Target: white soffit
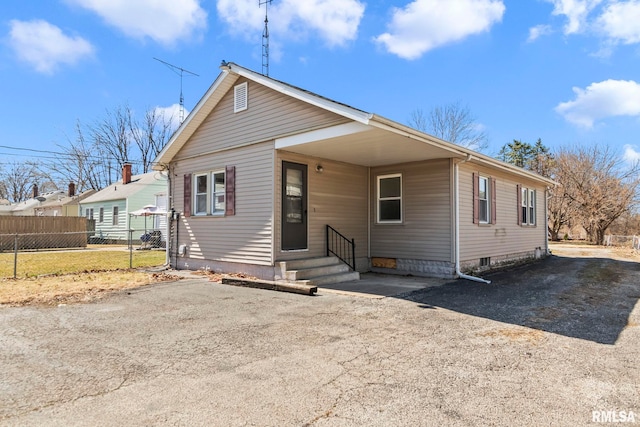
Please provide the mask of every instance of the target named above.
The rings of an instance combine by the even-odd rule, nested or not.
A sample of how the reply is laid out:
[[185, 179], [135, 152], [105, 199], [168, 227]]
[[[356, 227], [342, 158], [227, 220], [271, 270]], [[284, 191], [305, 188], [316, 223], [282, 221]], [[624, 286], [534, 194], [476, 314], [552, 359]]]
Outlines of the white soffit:
[[349, 123], [343, 124], [316, 130], [295, 135], [276, 139], [275, 144], [275, 149], [281, 149], [309, 143], [317, 141], [347, 136], [363, 132], [371, 131], [375, 128], [356, 122], [351, 122]]

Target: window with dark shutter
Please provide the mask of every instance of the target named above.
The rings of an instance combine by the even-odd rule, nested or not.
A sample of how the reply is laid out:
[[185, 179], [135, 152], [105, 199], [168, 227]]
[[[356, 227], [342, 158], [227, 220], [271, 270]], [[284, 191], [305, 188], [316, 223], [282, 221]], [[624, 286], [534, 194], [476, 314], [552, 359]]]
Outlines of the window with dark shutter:
[[231, 216], [235, 215], [235, 166], [227, 166], [225, 169], [225, 189], [226, 195], [225, 216]]
[[192, 178], [192, 174], [184, 174], [184, 191], [183, 197], [184, 199], [183, 214], [186, 218], [191, 216], [191, 196]]

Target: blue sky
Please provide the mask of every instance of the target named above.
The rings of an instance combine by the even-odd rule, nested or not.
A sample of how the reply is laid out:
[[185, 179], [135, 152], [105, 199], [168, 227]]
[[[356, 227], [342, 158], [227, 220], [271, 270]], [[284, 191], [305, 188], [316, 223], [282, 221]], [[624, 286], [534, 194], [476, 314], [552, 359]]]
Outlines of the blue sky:
[[[468, 106], [489, 138], [488, 154], [496, 154], [502, 146], [516, 138], [533, 143], [539, 138], [552, 149], [572, 144], [607, 144], [631, 161], [640, 159], [640, 0], [274, 0], [269, 7], [270, 51], [270, 76], [407, 125], [412, 111], [458, 102]], [[252, 0], [6, 0], [0, 10], [0, 114], [1, 120], [0, 163], [36, 158], [45, 154], [15, 150], [9, 147], [56, 151], [72, 137], [77, 120], [86, 125], [105, 117], [105, 111], [126, 104], [141, 114], [150, 107], [176, 111], [180, 90], [180, 76], [152, 58], [156, 57], [200, 75], [183, 77], [185, 108], [191, 110], [219, 73], [220, 61], [227, 60], [260, 72], [262, 33], [265, 9]]]

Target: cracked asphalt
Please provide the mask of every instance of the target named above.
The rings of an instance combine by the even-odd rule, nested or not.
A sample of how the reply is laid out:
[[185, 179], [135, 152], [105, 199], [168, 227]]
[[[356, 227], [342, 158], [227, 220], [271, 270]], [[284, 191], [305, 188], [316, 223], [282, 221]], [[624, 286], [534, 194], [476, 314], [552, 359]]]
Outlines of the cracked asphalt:
[[0, 426], [174, 425], [185, 426], [461, 426], [479, 425], [542, 426], [589, 425], [594, 411], [634, 411], [640, 424], [640, 370], [637, 359], [640, 346], [640, 264], [595, 256], [590, 257], [552, 257], [542, 262], [491, 275], [492, 285], [459, 280], [393, 298], [375, 299], [321, 292], [315, 297], [220, 285], [199, 278], [159, 284], [115, 294], [93, 303], [50, 307], [0, 307]]

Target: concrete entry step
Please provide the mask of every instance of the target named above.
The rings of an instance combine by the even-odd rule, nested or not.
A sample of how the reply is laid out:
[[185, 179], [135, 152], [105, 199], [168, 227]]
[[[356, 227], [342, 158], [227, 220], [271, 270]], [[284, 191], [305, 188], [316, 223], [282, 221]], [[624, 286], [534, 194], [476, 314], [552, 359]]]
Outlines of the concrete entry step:
[[331, 284], [359, 280], [360, 276], [358, 272], [353, 272], [347, 265], [343, 263], [336, 257], [321, 257], [280, 262], [283, 279], [278, 282], [283, 283], [295, 283], [316, 286], [323, 284]]

